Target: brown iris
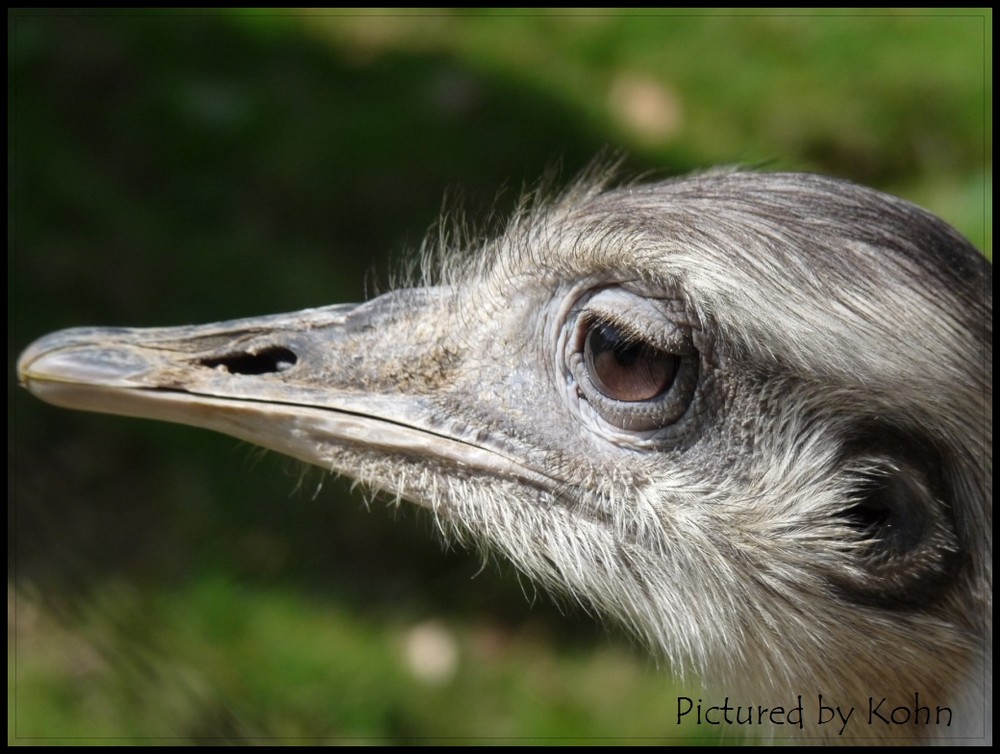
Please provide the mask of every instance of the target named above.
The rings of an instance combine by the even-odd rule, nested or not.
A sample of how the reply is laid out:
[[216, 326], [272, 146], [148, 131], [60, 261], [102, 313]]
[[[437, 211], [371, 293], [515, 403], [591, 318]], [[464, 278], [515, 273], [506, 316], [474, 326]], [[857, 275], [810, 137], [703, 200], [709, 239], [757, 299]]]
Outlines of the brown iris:
[[611, 323], [595, 322], [589, 329], [586, 335], [584, 349], [585, 362], [592, 382], [604, 395], [616, 401], [629, 402], [647, 401], [664, 392], [672, 384], [679, 365], [679, 357], [657, 349], [646, 343], [628, 337]]

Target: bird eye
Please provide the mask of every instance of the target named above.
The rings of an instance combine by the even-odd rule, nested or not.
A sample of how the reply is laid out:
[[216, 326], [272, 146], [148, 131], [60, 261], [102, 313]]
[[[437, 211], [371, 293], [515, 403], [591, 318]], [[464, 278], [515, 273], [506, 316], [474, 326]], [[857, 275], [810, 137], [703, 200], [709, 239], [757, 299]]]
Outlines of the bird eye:
[[584, 347], [584, 358], [589, 375], [596, 388], [604, 395], [613, 400], [627, 402], [649, 401], [669, 388], [673, 382], [679, 365], [679, 357], [659, 350], [643, 342], [628, 338], [620, 329], [609, 323], [596, 322], [592, 325], [586, 335]]
[[618, 440], [645, 442], [660, 438], [659, 432], [682, 419], [694, 400], [699, 376], [700, 356], [692, 341], [692, 328], [678, 301], [640, 296], [620, 288], [606, 288], [583, 300], [571, 325], [570, 337], [565, 340], [565, 357], [572, 390], [569, 399], [583, 409], [581, 416], [598, 433], [606, 433], [608, 429], [625, 431], [628, 435], [614, 434]]

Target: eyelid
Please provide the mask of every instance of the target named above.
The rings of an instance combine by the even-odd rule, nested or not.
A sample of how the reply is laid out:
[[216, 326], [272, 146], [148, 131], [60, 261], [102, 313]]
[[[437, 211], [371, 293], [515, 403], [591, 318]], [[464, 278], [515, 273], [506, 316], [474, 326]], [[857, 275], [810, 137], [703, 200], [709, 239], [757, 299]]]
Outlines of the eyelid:
[[582, 350], [587, 333], [595, 327], [608, 327], [624, 336], [623, 342], [627, 344], [649, 344], [649, 338], [630, 322], [605, 312], [588, 310], [584, 311], [579, 318], [580, 325], [578, 334], [579, 346]]
[[586, 319], [592, 322], [608, 324], [628, 334], [629, 338], [646, 343], [657, 349], [678, 355], [686, 355], [696, 352], [691, 337], [691, 328], [686, 322], [687, 317], [682, 313], [683, 302], [675, 299], [658, 299], [640, 296], [620, 288], [604, 288], [580, 302], [578, 321]]

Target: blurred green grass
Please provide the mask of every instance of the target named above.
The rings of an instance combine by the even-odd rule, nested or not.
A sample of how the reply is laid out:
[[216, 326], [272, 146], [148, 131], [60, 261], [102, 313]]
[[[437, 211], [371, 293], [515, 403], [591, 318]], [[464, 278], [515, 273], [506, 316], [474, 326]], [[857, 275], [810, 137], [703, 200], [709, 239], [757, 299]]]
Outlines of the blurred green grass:
[[[841, 14], [460, 13], [58, 12], [9, 13], [9, 365], [32, 339], [54, 329], [82, 324], [151, 325], [217, 320], [360, 299], [380, 285], [435, 221], [445, 194], [459, 194], [473, 219], [500, 214], [556, 160], [568, 178], [607, 146], [628, 155], [627, 170], [657, 176], [734, 163], [833, 173], [901, 194], [944, 216], [992, 257], [992, 12]], [[506, 567], [440, 549], [430, 523], [413, 511], [366, 510], [344, 484], [205, 432], [54, 410], [25, 395], [9, 381], [9, 742], [190, 740], [405, 740], [507, 737], [544, 740], [594, 737], [693, 740], [703, 732], [678, 728], [670, 716], [677, 693], [693, 693], [690, 684], [674, 684], [624, 638], [527, 590]], [[453, 670], [434, 681], [421, 675], [405, 647], [425, 627], [456, 654]]]

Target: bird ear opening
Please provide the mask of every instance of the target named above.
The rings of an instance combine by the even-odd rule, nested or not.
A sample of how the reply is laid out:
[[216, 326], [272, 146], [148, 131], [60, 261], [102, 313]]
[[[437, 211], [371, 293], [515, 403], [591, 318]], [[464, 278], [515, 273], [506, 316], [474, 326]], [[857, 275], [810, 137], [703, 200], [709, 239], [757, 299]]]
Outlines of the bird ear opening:
[[855, 478], [854, 504], [841, 513], [841, 519], [856, 535], [857, 547], [852, 550], [857, 563], [835, 579], [853, 600], [860, 603], [907, 608], [925, 606], [946, 591], [961, 564], [961, 547], [953, 512], [942, 482], [941, 461], [937, 453], [916, 447], [911, 441], [895, 434], [881, 431], [877, 442], [865, 448], [854, 447], [845, 462]]

